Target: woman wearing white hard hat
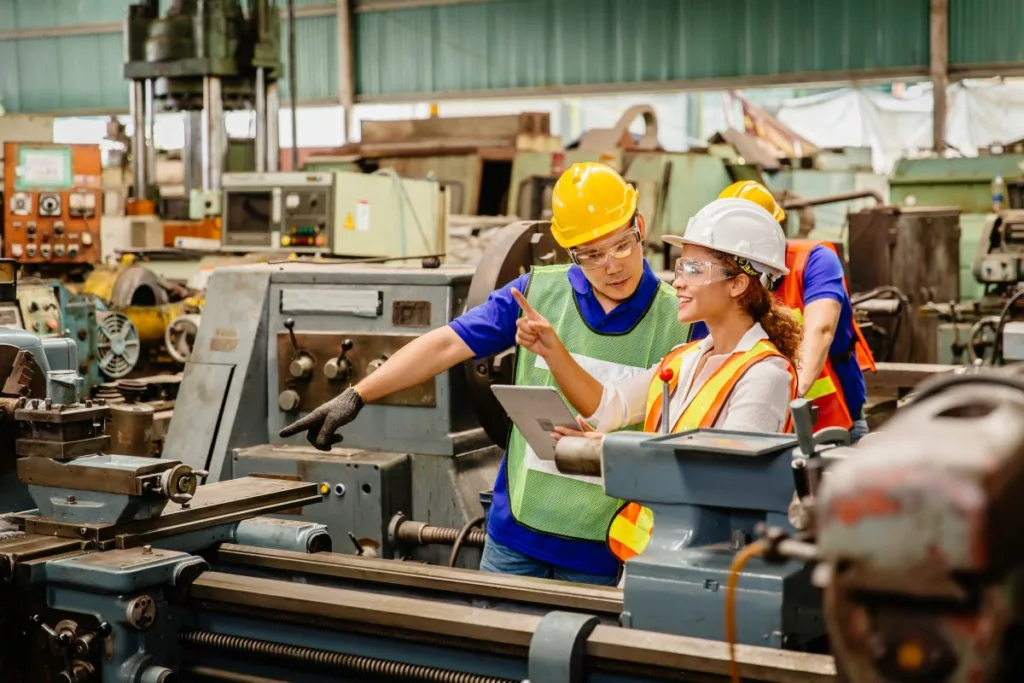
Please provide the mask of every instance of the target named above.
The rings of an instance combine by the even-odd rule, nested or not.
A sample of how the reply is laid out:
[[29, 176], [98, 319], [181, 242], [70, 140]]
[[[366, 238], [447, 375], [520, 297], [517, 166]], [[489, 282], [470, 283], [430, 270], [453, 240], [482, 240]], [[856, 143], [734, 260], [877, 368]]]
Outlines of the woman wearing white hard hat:
[[[600, 384], [568, 353], [549, 323], [527, 306], [517, 323], [517, 343], [545, 360], [564, 395], [595, 432], [592, 437], [623, 428], [679, 432], [697, 428], [713, 428], [760, 432], [783, 432], [789, 429], [789, 402], [796, 397], [797, 377], [793, 362], [800, 343], [802, 328], [792, 315], [773, 301], [770, 285], [789, 270], [785, 266], [786, 237], [770, 212], [747, 200], [731, 198], [713, 201], [691, 218], [683, 236], [664, 236], [665, 242], [683, 247], [681, 258], [676, 262], [673, 284], [679, 301], [677, 319], [682, 324], [704, 320], [710, 332], [705, 339], [675, 347], [661, 362], [644, 373], [613, 383]], [[623, 560], [643, 551], [653, 524], [649, 509], [628, 503], [612, 523], [608, 539], [610, 549]], [[669, 382], [669, 430], [663, 428], [663, 385]], [[582, 433], [558, 427], [557, 437]]]

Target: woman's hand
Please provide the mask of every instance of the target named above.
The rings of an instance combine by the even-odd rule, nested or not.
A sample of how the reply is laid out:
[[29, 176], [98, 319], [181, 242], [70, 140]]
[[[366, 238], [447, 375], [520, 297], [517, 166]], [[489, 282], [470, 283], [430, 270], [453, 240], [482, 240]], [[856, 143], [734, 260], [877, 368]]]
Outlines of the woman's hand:
[[555, 443], [565, 436], [574, 437], [584, 437], [599, 440], [603, 438], [604, 434], [595, 430], [581, 417], [577, 415], [576, 420], [581, 429], [577, 430], [568, 427], [560, 426], [555, 427], [555, 431], [551, 435]]
[[564, 346], [550, 323], [531, 306], [521, 292], [512, 288], [512, 294], [523, 310], [525, 315], [517, 319], [516, 343], [531, 352], [543, 358], [547, 359], [559, 352], [564, 350]]

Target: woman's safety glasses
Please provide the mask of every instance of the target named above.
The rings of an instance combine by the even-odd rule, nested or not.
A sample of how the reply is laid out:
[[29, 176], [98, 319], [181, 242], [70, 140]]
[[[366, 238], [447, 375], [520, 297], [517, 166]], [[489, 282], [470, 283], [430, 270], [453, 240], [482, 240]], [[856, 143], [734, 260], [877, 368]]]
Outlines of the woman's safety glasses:
[[727, 267], [711, 261], [704, 261], [685, 258], [679, 258], [675, 266], [675, 278], [690, 286], [702, 286], [735, 277], [736, 273]]
[[605, 267], [610, 257], [619, 260], [623, 260], [630, 256], [640, 243], [640, 230], [635, 226], [627, 233], [609, 241], [607, 246], [603, 245], [597, 245], [584, 249], [570, 249], [569, 253], [573, 262], [584, 270], [590, 270]]

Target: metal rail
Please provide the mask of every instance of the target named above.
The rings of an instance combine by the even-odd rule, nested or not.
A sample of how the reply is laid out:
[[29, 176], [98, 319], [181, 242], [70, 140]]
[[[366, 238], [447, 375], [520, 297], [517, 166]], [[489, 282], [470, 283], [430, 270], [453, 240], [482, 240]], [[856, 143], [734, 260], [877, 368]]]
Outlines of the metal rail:
[[215, 561], [222, 564], [325, 577], [360, 583], [369, 583], [483, 599], [497, 599], [543, 606], [549, 609], [580, 611], [597, 615], [619, 615], [622, 607], [622, 593], [618, 588], [561, 584], [543, 579], [507, 576], [455, 568], [449, 568], [329, 553], [308, 554], [259, 548], [234, 544], [222, 544], [215, 556]]
[[[388, 638], [427, 642], [462, 651], [497, 647], [528, 657], [533, 636], [541, 622], [542, 616], [492, 609], [484, 609], [425, 600], [212, 572], [207, 572], [193, 583], [188, 594], [193, 608], [231, 611], [231, 607], [258, 609], [261, 614], [272, 612], [287, 621], [297, 620], [330, 629], [357, 630], [360, 625]], [[725, 643], [597, 625], [586, 640], [587, 670], [646, 672], [658, 679], [725, 681], [729, 678], [729, 652]], [[738, 645], [736, 653], [742, 679], [767, 683], [833, 683], [837, 679], [832, 657]]]

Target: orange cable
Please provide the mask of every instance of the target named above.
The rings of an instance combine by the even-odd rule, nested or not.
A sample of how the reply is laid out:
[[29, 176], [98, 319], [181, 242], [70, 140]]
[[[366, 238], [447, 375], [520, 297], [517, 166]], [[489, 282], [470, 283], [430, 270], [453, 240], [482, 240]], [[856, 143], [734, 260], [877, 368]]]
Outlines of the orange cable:
[[725, 633], [728, 646], [730, 659], [729, 663], [731, 683], [741, 683], [738, 663], [735, 656], [736, 630], [735, 597], [740, 575], [747, 562], [753, 557], [761, 555], [766, 548], [766, 543], [759, 540], [740, 549], [736, 554], [730, 567], [725, 602]]

